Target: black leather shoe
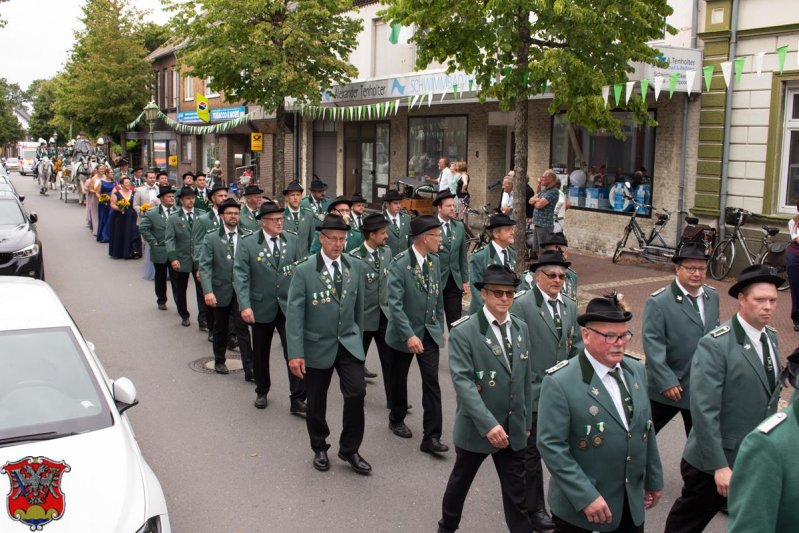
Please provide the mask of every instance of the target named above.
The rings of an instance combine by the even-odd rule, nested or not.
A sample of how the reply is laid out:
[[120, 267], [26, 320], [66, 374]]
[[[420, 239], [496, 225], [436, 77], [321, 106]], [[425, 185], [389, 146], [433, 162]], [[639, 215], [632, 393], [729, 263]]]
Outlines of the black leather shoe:
[[158, 309], [163, 311], [167, 310], [167, 308], [166, 304], [158, 304]]
[[254, 381], [254, 377], [253, 370], [251, 369], [245, 369], [244, 372], [244, 377], [245, 381], [249, 382], [253, 382]]
[[183, 318], [181, 324], [184, 327], [188, 327], [190, 326], [190, 322], [189, 318]]
[[295, 400], [291, 402], [290, 410], [290, 414], [300, 416], [305, 416], [307, 412], [307, 406], [305, 400]]
[[340, 451], [337, 456], [342, 460], [348, 462], [353, 469], [358, 473], [364, 475], [371, 474], [372, 469], [371, 465], [367, 462], [356, 452], [349, 454], [344, 454]]
[[402, 438], [412, 438], [412, 432], [404, 422], [395, 423], [389, 422], [389, 429], [396, 435]]
[[254, 406], [259, 409], [265, 409], [267, 406], [267, 395], [265, 394], [259, 394], [254, 402]]
[[208, 334], [208, 342], [213, 342], [213, 333], [209, 331]]
[[423, 440], [420, 446], [420, 449], [422, 452], [435, 454], [439, 453], [443, 453], [449, 451], [449, 447], [441, 443], [438, 438], [430, 438], [432, 439]]
[[365, 367], [364, 368], [364, 374], [365, 378], [373, 379], [377, 377], [377, 374], [373, 372], [369, 371], [369, 369]]
[[549, 531], [554, 529], [555, 525], [551, 518], [545, 509], [540, 509], [530, 514], [530, 518], [534, 531]]
[[229, 371], [225, 364], [226, 363], [215, 363], [214, 368], [215, 372], [219, 374], [229, 374]]
[[330, 466], [329, 459], [326, 451], [318, 451], [314, 452], [313, 465], [314, 468], [319, 471], [325, 471], [329, 470]]
[[203, 323], [199, 323], [198, 326], [200, 331], [209, 331], [207, 324]]

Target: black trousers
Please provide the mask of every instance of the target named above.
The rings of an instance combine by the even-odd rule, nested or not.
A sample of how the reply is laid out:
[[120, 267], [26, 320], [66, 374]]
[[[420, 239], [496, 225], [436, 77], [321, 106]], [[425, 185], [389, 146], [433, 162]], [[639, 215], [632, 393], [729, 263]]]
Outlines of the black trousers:
[[524, 456], [525, 494], [526, 508], [530, 515], [545, 509], [544, 486], [542, 460], [536, 443], [537, 423], [537, 412], [534, 412], [532, 418], [531, 432], [528, 438]]
[[201, 283], [197, 278], [197, 271], [193, 271], [192, 276], [194, 282], [198, 312], [198, 324], [207, 326], [210, 331], [213, 331], [214, 325], [213, 308], [206, 306], [204, 300], [204, 292]]
[[253, 368], [256, 387], [256, 394], [267, 394], [271, 388], [270, 359], [272, 341], [275, 329], [277, 330], [281, 343], [284, 360], [288, 376], [291, 401], [304, 400], [306, 396], [306, 384], [303, 379], [298, 378], [288, 370], [287, 355], [286, 322], [284, 314], [278, 309], [275, 319], [272, 323], [256, 323], [252, 325], [253, 353]]
[[326, 420], [327, 395], [334, 369], [338, 374], [341, 392], [344, 399], [343, 412], [343, 426], [338, 448], [343, 455], [358, 452], [363, 439], [365, 422], [364, 407], [365, 390], [364, 363], [349, 353], [343, 345], [339, 344], [333, 367], [326, 369], [318, 369], [306, 367], [307, 406], [306, 423], [312, 449], [316, 451], [326, 451], [329, 447], [326, 440], [330, 433]]
[[230, 331], [229, 326], [232, 321], [238, 343], [243, 367], [248, 370], [253, 368], [253, 358], [251, 346], [249, 329], [247, 325], [241, 317], [235, 291], [228, 306], [217, 306], [214, 310], [215, 319], [213, 333], [213, 352], [216, 363], [224, 363]]
[[417, 355], [392, 349], [392, 357], [390, 381], [390, 411], [389, 420], [393, 423], [403, 422], [407, 414], [408, 397], [407, 386], [407, 379], [411, 363], [415, 357], [418, 363], [422, 380], [423, 430], [423, 436], [425, 440], [441, 437], [443, 424], [442, 415], [441, 394], [438, 380], [439, 358], [439, 347], [426, 331], [423, 340], [424, 353]]
[[681, 414], [684, 423], [685, 433], [687, 437], [692, 427], [692, 419], [690, 409], [683, 409], [675, 406], [669, 405], [654, 401], [650, 401], [651, 407], [652, 420], [656, 435], [677, 413]]
[[680, 495], [673, 505], [666, 520], [665, 531], [670, 532], [690, 533], [694, 532], [699, 533], [703, 531], [716, 514], [726, 503], [727, 499], [718, 493], [714, 477], [694, 467], [682, 459], [680, 465], [680, 469], [684, 484]]
[[169, 278], [172, 288], [173, 298], [175, 293], [175, 284], [176, 274], [172, 270], [168, 263], [153, 263], [155, 271], [154, 286], [158, 305], [166, 304], [168, 300], [167, 295], [167, 278]]
[[[490, 454], [499, 478], [502, 495], [505, 518], [510, 533], [529, 533], [533, 531], [529, 520], [525, 501], [524, 472], [525, 450], [515, 451], [508, 447]], [[442, 517], [438, 524], [440, 532], [453, 532], [458, 529], [465, 501], [472, 482], [487, 454], [472, 452], [456, 447], [456, 460], [445, 491], [442, 503]]]
[[[627, 499], [625, 496], [624, 500], [621, 519], [619, 526], [612, 532], [617, 533], [644, 533], [644, 521], [637, 527], [633, 522]], [[554, 515], [552, 516], [555, 526], [554, 533], [592, 533], [591, 529], [583, 529], [565, 521]], [[672, 531], [667, 528], [666, 531]], [[675, 533], [679, 530], [674, 530]]]
[[196, 272], [180, 272], [170, 269], [170, 276], [174, 279], [173, 288], [173, 298], [175, 301], [179, 315], [183, 318], [189, 318], [190, 314], [187, 307], [187, 293], [189, 278], [193, 278], [198, 309], [198, 324], [207, 324], [210, 330], [213, 326], [213, 316], [205, 304], [203, 290], [200, 282], [196, 276]]
[[366, 356], [373, 339], [375, 342], [380, 362], [387, 404], [390, 406], [389, 398], [390, 394], [389, 377], [391, 374], [390, 367], [392, 359], [390, 348], [385, 342], [385, 338], [387, 326], [387, 319], [381, 309], [380, 314], [378, 331], [363, 331], [363, 345], [364, 353]]
[[463, 304], [462, 300], [463, 296], [463, 289], [454, 281], [454, 277], [450, 274], [443, 291], [444, 310], [448, 329], [451, 327], [451, 324], [461, 318]]

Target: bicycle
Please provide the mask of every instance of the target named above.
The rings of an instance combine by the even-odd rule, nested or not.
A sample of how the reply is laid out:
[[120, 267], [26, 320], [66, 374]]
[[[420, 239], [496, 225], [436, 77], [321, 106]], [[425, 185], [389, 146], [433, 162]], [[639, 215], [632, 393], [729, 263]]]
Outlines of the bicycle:
[[[490, 222], [490, 217], [492, 210], [491, 205], [484, 205], [482, 208], [482, 214], [475, 209], [468, 207], [465, 211], [464, 220], [463, 220], [466, 233], [467, 254], [471, 253], [475, 250], [488, 243], [490, 239], [488, 230], [486, 229]], [[469, 224], [469, 215], [482, 216], [483, 220], [483, 229], [478, 235], [472, 230]]]
[[[641, 204], [632, 197], [626, 194], [627, 199], [631, 202], [634, 208], [629, 221], [624, 230], [622, 238], [618, 242], [612, 258], [612, 263], [617, 263], [622, 253], [627, 252], [635, 254], [649, 261], [670, 261], [678, 248], [669, 245], [661, 235], [662, 230], [668, 224], [673, 212], [661, 208], [662, 213], [655, 213], [657, 220], [647, 236], [636, 219], [639, 209], [656, 210], [650, 205]], [[636, 238], [637, 248], [626, 248], [627, 242], [632, 233]], [[689, 214], [680, 210], [679, 214]]]
[[760, 248], [755, 252], [750, 250], [741, 228], [753, 213], [739, 208], [726, 208], [725, 213], [725, 223], [733, 227], [732, 232], [715, 246], [710, 260], [709, 271], [711, 277], [717, 280], [722, 280], [729, 274], [734, 263], [736, 251], [736, 241], [743, 250], [744, 255], [749, 265], [760, 264], [772, 267], [774, 274], [784, 279], [784, 283], [777, 289], [781, 291], [787, 290], [790, 286], [787, 275], [787, 271], [784, 260], [784, 250], [778, 252], [772, 251], [773, 237], [779, 233], [779, 228], [774, 226], [761, 226], [762, 235]]

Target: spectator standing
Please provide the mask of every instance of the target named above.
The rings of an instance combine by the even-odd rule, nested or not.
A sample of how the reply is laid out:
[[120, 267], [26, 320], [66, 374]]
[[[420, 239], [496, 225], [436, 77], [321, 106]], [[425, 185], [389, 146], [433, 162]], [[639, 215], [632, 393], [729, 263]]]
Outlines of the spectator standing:
[[[799, 331], [799, 214], [796, 214], [788, 223], [791, 242], [786, 251], [787, 274], [789, 278], [792, 304], [791, 309], [791, 318], [793, 322], [794, 331]], [[799, 199], [796, 203], [797, 209], [799, 212]]]
[[544, 241], [550, 233], [554, 233], [555, 211], [559, 196], [559, 179], [553, 170], [550, 169], [545, 171], [539, 180], [535, 193], [527, 203], [535, 208], [532, 217], [536, 239], [533, 252], [538, 253], [540, 247], [539, 243]]

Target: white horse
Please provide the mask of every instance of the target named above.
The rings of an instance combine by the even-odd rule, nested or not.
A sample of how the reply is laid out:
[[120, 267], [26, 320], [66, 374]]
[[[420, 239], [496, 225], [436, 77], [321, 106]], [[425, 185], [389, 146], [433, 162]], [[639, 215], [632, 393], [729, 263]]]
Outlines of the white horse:
[[68, 175], [68, 179], [64, 183], [64, 201], [67, 201], [67, 193], [77, 193], [81, 204], [85, 203], [85, 194], [84, 185], [85, 181], [93, 172], [97, 165], [96, 161], [84, 155], [80, 157], [79, 161], [73, 162], [72, 167], [72, 172]]
[[40, 194], [46, 195], [49, 182], [54, 170], [54, 165], [50, 158], [45, 156], [40, 159], [37, 165], [38, 182], [40, 189]]

